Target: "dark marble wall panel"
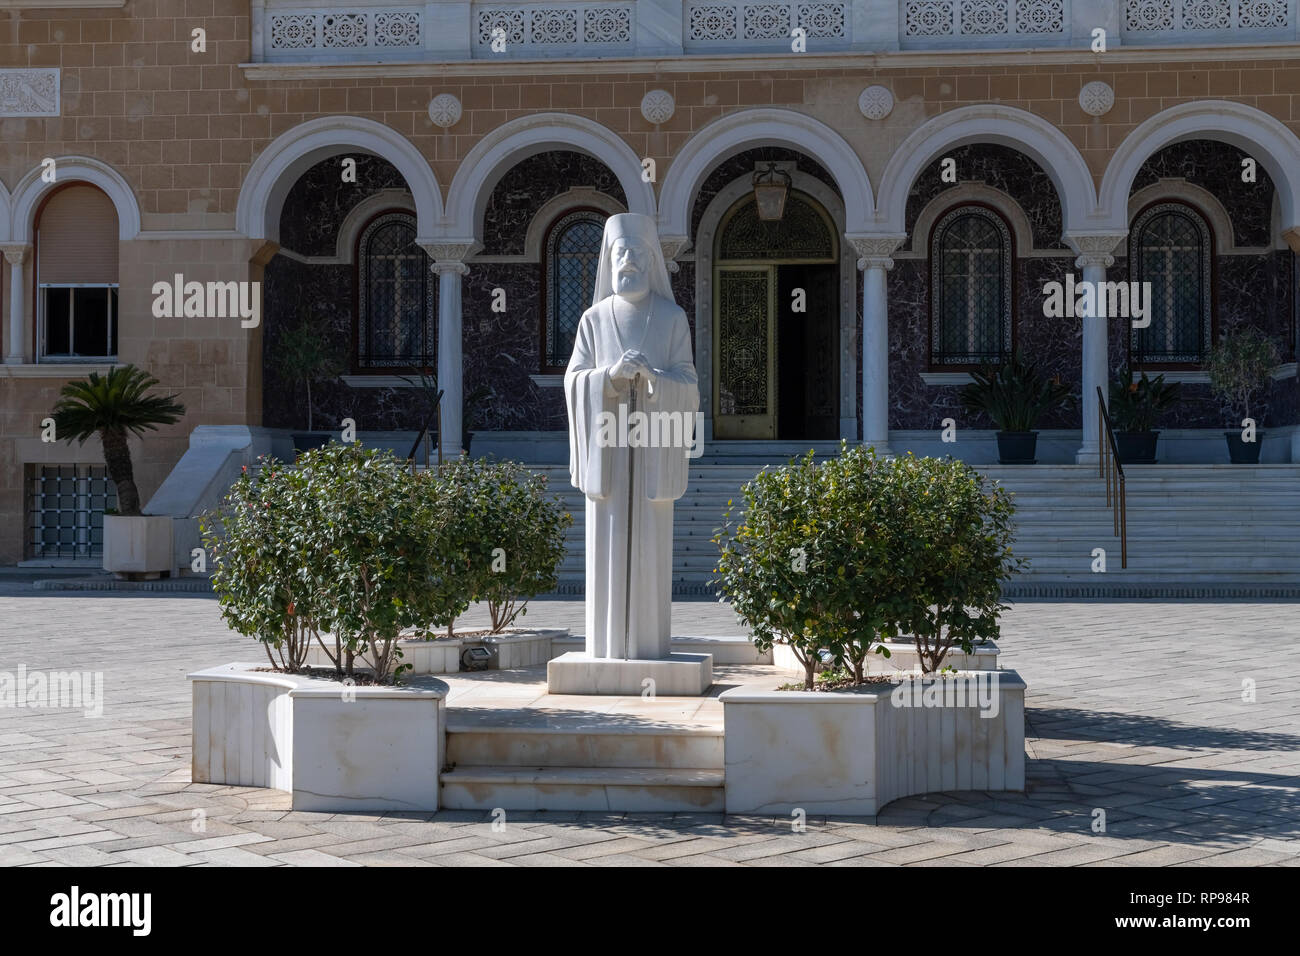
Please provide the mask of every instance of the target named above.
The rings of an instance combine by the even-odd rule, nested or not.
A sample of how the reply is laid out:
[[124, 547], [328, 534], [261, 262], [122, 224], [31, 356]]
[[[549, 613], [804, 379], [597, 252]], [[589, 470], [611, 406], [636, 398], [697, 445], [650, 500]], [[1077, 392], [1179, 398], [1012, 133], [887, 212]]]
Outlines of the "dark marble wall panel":
[[[929, 386], [921, 379], [920, 373], [929, 370], [928, 360], [930, 308], [927, 260], [899, 260], [889, 275], [890, 427], [898, 429], [938, 429], [946, 416], [955, 419], [959, 427], [992, 428], [992, 421], [964, 410], [959, 399], [960, 386]], [[1036, 362], [1043, 373], [1070, 385], [1076, 405], [1046, 414], [1039, 424], [1041, 428], [1079, 428], [1078, 400], [1081, 392], [1081, 323], [1076, 319], [1049, 319], [1042, 314], [1042, 286], [1048, 281], [1060, 281], [1073, 262], [1067, 258], [1031, 258], [1017, 260], [1014, 273], [1016, 312], [1013, 335], [1016, 347]]]
[[718, 193], [736, 179], [745, 176], [752, 176], [756, 163], [768, 161], [794, 161], [799, 169], [824, 183], [841, 196], [841, 191], [830, 173], [813, 159], [797, 151], [778, 147], [762, 147], [744, 151], [719, 164], [706, 178], [697, 195], [692, 211], [690, 236], [696, 236], [704, 213]]
[[1256, 183], [1243, 183], [1241, 162], [1248, 154], [1231, 145], [1207, 140], [1195, 140], [1168, 146], [1154, 154], [1145, 162], [1135, 179], [1132, 189], [1136, 191], [1154, 184], [1161, 178], [1181, 178], [1210, 192], [1220, 201], [1231, 218], [1236, 245], [1265, 247], [1270, 244], [1270, 227], [1274, 188], [1271, 179], [1261, 164], [1257, 164]]
[[[490, 392], [480, 405], [474, 425], [477, 430], [543, 430], [567, 428], [562, 388], [540, 387], [529, 378], [539, 370], [540, 355], [539, 320], [541, 267], [535, 264], [503, 264], [483, 263], [472, 266], [463, 290], [465, 393], [467, 397], [481, 386]], [[493, 313], [491, 306], [495, 287], [506, 290], [506, 311]]]
[[[1066, 249], [1061, 237], [1063, 220], [1060, 203], [1055, 187], [1048, 175], [1030, 158], [1010, 148], [993, 144], [972, 144], [951, 150], [924, 169], [912, 185], [906, 207], [907, 230], [911, 233], [920, 213], [935, 196], [962, 183], [981, 182], [1010, 196], [1024, 211], [1030, 222], [1035, 246], [1040, 249]], [[955, 158], [958, 183], [943, 183], [939, 170], [943, 158]], [[908, 248], [914, 248], [913, 240], [909, 240]]]
[[483, 255], [523, 255], [528, 226], [539, 208], [554, 197], [577, 187], [589, 187], [613, 197], [626, 207], [626, 196], [617, 178], [605, 164], [584, 154], [571, 151], [551, 151], [527, 158], [510, 169], [493, 188], [485, 210], [483, 228]]
[[377, 157], [360, 154], [351, 154], [357, 163], [355, 183], [342, 183], [340, 160], [348, 153], [341, 153], [311, 167], [291, 188], [281, 214], [281, 246], [305, 256], [329, 256], [335, 254], [337, 233], [346, 215], [358, 203], [383, 189], [406, 189], [406, 183], [400, 174], [391, 164]]
[[[282, 332], [297, 320], [299, 307], [327, 340], [341, 363], [347, 366], [351, 353], [353, 267], [338, 265], [309, 265], [278, 255], [265, 268], [263, 296], [267, 306], [264, 317], [263, 421], [267, 427], [305, 429], [307, 424], [305, 388], [288, 382], [279, 372], [276, 353]], [[418, 429], [420, 425], [415, 398], [409, 389], [352, 388], [341, 381], [313, 383], [312, 393], [316, 430], [338, 430], [344, 418], [353, 418], [359, 430], [372, 431]]]

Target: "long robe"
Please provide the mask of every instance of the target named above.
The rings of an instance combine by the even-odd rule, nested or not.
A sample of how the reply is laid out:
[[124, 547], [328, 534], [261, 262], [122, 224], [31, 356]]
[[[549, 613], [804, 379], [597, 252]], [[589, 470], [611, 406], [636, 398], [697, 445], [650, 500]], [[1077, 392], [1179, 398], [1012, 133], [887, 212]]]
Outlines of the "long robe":
[[[595, 657], [650, 659], [667, 657], [670, 653], [673, 502], [685, 492], [689, 462], [685, 447], [638, 447], [612, 446], [599, 427], [602, 411], [618, 417], [620, 404], [630, 405], [630, 383], [612, 381], [608, 373], [623, 355], [610, 296], [582, 314], [564, 384], [569, 417], [571, 481], [586, 496], [586, 652]], [[677, 413], [685, 424], [684, 437], [688, 442], [699, 406], [698, 380], [693, 360], [690, 332], [685, 313], [671, 301], [655, 295], [652, 317], [643, 341], [635, 341], [640, 330], [629, 329], [620, 336], [624, 347], [643, 351], [658, 380], [651, 394], [643, 377], [637, 381], [636, 409], [643, 412], [668, 411]], [[628, 564], [628, 531], [632, 530], [630, 576]], [[635, 475], [629, 475], [629, 459], [635, 455]], [[629, 639], [625, 640], [625, 611]]]

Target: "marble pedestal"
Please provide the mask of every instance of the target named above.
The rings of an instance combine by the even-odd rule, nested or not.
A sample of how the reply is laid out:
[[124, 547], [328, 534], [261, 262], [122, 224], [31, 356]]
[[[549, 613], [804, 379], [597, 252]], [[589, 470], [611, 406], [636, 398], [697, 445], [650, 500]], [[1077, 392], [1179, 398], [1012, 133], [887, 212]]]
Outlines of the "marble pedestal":
[[703, 696], [712, 684], [712, 654], [671, 653], [667, 658], [644, 660], [625, 660], [594, 657], [584, 652], [568, 652], [549, 661], [547, 667], [548, 694], [640, 696], [649, 689], [654, 697]]

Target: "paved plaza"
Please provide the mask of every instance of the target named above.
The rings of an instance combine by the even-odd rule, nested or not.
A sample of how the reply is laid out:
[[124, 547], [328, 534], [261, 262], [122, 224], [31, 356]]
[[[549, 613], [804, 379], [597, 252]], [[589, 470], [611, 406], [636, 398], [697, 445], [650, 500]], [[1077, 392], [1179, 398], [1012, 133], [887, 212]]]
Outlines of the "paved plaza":
[[[1254, 603], [1019, 603], [1006, 612], [1000, 662], [1026, 679], [1027, 794], [953, 793], [896, 801], [874, 819], [809, 817], [802, 833], [786, 818], [685, 814], [510, 813], [502, 830], [485, 813], [319, 814], [290, 811], [287, 792], [190, 784], [190, 689], [184, 675], [202, 667], [263, 656], [256, 643], [226, 630], [214, 599], [196, 595], [44, 592], [13, 583], [0, 587], [0, 671], [102, 671], [104, 715], [89, 719], [74, 709], [0, 709], [0, 865], [745, 865], [915, 866], [1002, 865], [1300, 865], [1300, 606]], [[726, 608], [710, 602], [674, 604], [675, 634], [742, 634]], [[529, 606], [528, 625], [583, 627], [580, 601], [541, 601]], [[482, 624], [486, 614], [476, 607], [463, 623]]]

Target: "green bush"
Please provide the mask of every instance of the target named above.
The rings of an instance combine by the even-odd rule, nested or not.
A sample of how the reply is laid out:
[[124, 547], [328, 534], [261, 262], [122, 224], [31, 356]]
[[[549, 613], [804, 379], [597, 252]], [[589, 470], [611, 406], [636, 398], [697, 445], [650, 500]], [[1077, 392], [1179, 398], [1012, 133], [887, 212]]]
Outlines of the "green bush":
[[[400, 672], [396, 642], [405, 629], [423, 631], [447, 625], [469, 606], [469, 596], [442, 546], [446, 513], [437, 500], [436, 476], [428, 471], [413, 475], [391, 453], [365, 450], [355, 444], [332, 444], [300, 456], [295, 468], [267, 458], [257, 476], [245, 473], [233, 485], [217, 515], [205, 517], [202, 526], [205, 544], [214, 557], [213, 583], [226, 622], [237, 631], [262, 641], [275, 668], [293, 671], [303, 667], [309, 640], [317, 639], [340, 675], [352, 675], [357, 656], [381, 679]], [[320, 638], [325, 631], [334, 634], [332, 649]]]
[[1036, 366], [1017, 352], [999, 367], [987, 366], [971, 374], [975, 382], [961, 388], [960, 399], [967, 411], [985, 412], [1000, 431], [1013, 432], [1032, 432], [1042, 415], [1058, 407], [1072, 405], [1070, 389], [1056, 378], [1048, 379], [1041, 374]]
[[555, 500], [545, 497], [546, 477], [531, 473], [517, 462], [461, 457], [449, 460], [436, 471], [436, 498], [442, 515], [440, 549], [463, 593], [488, 603], [493, 633], [499, 633], [525, 612], [528, 597], [554, 590], [558, 583], [557, 568], [564, 554], [564, 536], [573, 519]]
[[1206, 366], [1212, 392], [1218, 397], [1231, 403], [1234, 409], [1239, 409], [1249, 419], [1252, 400], [1268, 384], [1271, 374], [1281, 360], [1275, 342], [1253, 326], [1243, 326], [1223, 336], [1219, 344], [1212, 349]]
[[782, 467], [766, 468], [742, 489], [745, 510], [734, 523], [731, 502], [715, 540], [720, 546], [717, 583], [723, 595], [752, 629], [756, 646], [765, 651], [775, 643], [788, 643], [805, 670], [805, 686], [811, 690], [820, 650], [825, 649], [861, 683], [868, 652], [886, 653], [881, 640], [904, 633], [913, 635], [926, 672], [936, 670], [954, 643], [970, 650], [974, 640], [996, 635], [1001, 583], [1018, 567], [1010, 553], [1012, 504], [1006, 494], [961, 462], [928, 458], [879, 458], [871, 448], [842, 446], [841, 456], [818, 464], [811, 455]]

